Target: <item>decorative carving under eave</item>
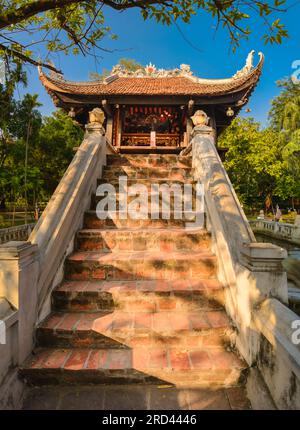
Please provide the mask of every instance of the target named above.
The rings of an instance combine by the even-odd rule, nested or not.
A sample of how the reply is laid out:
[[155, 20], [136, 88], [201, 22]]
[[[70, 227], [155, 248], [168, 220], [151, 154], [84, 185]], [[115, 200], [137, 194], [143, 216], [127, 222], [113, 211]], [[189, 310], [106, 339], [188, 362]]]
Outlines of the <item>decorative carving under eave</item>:
[[47, 91], [50, 96], [51, 97], [52, 97], [53, 102], [56, 107], [60, 107], [60, 101], [59, 97], [52, 91], [48, 90]]

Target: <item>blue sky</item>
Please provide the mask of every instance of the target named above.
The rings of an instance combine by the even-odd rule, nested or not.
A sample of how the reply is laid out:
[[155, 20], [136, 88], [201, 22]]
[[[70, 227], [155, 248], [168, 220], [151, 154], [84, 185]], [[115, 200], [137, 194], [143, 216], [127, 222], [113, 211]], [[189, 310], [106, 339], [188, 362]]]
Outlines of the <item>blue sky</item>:
[[[118, 36], [118, 41], [112, 41], [108, 39], [102, 41], [102, 47], [116, 50], [111, 53], [101, 52], [102, 59], [97, 66], [99, 72], [104, 68], [111, 68], [122, 57], [133, 58], [145, 65], [151, 62], [160, 68], [172, 68], [177, 67], [182, 63], [190, 64], [195, 75], [210, 78], [218, 78], [230, 76], [243, 66], [248, 52], [252, 49], [264, 52], [266, 60], [262, 78], [247, 107], [251, 108], [251, 116], [265, 124], [267, 123], [267, 116], [270, 106], [270, 101], [279, 91], [275, 81], [293, 73], [292, 62], [300, 59], [300, 2], [280, 16], [288, 29], [290, 36], [282, 45], [264, 45], [261, 39], [264, 31], [264, 24], [258, 18], [251, 22], [253, 33], [248, 41], [244, 41], [234, 54], [229, 50], [229, 40], [226, 32], [222, 29], [215, 31], [215, 23], [210, 16], [204, 13], [198, 13], [189, 25], [179, 24], [183, 36], [175, 26], [167, 27], [150, 20], [145, 22], [141, 17], [139, 12], [133, 10], [123, 13], [107, 11], [106, 16], [107, 23]], [[75, 80], [89, 80], [89, 72], [96, 71], [95, 60], [91, 57], [74, 56], [70, 55], [52, 56], [55, 63], [64, 73], [66, 79]], [[29, 84], [25, 91], [39, 94], [39, 98], [43, 105], [41, 110], [44, 115], [48, 115], [55, 110], [52, 101], [39, 81], [36, 68], [28, 68], [28, 74]], [[248, 115], [242, 110], [243, 117]]]

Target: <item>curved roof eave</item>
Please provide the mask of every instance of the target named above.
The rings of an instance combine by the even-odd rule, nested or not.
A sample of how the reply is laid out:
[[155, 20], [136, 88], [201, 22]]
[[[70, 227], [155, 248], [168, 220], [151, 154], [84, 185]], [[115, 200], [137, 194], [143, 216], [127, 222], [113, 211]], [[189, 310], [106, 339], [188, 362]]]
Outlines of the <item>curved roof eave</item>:
[[128, 76], [115, 76], [115, 78], [106, 82], [77, 82], [64, 80], [61, 76], [53, 75], [48, 77], [39, 67], [39, 73], [40, 79], [47, 91], [56, 103], [60, 94], [80, 95], [85, 96], [117, 96], [157, 95], [166, 96], [170, 95], [179, 96], [193, 96], [214, 97], [228, 94], [232, 94], [247, 88], [252, 89], [256, 86], [261, 74], [264, 62], [264, 57], [262, 53], [259, 53], [260, 59], [256, 67], [252, 68], [253, 50], [247, 57], [246, 65], [231, 78], [221, 79], [205, 79], [196, 77], [189, 73], [184, 72], [180, 75], [174, 76], [155, 77], [149, 76], [136, 77]]

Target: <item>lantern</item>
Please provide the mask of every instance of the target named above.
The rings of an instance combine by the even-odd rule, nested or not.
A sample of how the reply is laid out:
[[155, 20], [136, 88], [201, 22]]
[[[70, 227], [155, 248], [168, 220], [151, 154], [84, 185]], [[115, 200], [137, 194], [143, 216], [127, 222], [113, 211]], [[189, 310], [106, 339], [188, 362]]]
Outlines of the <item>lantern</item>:
[[226, 112], [226, 115], [229, 117], [233, 117], [234, 115], [234, 110], [230, 107], [229, 106]]

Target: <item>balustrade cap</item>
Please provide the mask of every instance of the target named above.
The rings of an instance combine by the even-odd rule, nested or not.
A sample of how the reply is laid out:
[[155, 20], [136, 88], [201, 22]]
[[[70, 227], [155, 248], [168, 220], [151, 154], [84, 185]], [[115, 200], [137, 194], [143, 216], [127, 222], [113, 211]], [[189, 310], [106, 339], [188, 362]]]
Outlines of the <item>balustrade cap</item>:
[[33, 253], [37, 252], [38, 248], [36, 244], [31, 244], [31, 242], [25, 241], [11, 241], [0, 245], [0, 259], [16, 259], [21, 257], [22, 256], [27, 256]]

